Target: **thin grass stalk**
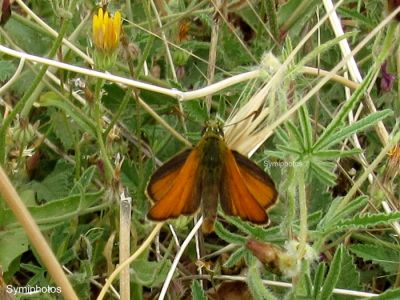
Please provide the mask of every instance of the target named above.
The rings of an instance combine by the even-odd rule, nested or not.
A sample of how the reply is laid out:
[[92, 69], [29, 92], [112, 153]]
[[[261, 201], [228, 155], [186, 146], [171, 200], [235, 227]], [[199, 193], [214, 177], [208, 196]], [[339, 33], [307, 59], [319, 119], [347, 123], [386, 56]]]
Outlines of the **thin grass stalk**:
[[[217, 55], [217, 49], [221, 19], [222, 16], [220, 16], [221, 12], [217, 9], [223, 5], [223, 0], [216, 0], [215, 3], [212, 0], [211, 2], [215, 7], [212, 29], [211, 30], [211, 35], [209, 52], [209, 56], [207, 70], [207, 84], [210, 85], [213, 83], [215, 75], [215, 67]], [[212, 98], [212, 94], [207, 95], [205, 100], [208, 114], [210, 115], [211, 109]]]
[[160, 293], [159, 300], [163, 300], [165, 298], [168, 288], [173, 276], [180, 259], [190, 242], [193, 238], [195, 234], [203, 223], [203, 217], [200, 217], [198, 221], [188, 235], [185, 240], [182, 244], [181, 247], [175, 257], [162, 288], [161, 292]]
[[120, 264], [107, 279], [105, 284], [100, 292], [98, 298], [97, 296], [97, 300], [103, 300], [107, 291], [110, 287], [113, 281], [124, 268], [131, 263], [136, 259], [145, 251], [152, 241], [156, 235], [161, 229], [164, 224], [164, 222], [160, 222], [162, 223], [157, 223], [147, 238], [135, 252], [135, 253], [130, 256], [129, 259]]
[[[130, 252], [130, 239], [131, 217], [131, 198], [121, 194], [120, 201], [120, 224], [119, 247], [119, 260], [120, 264], [129, 258]], [[121, 270], [120, 281], [120, 295], [122, 300], [130, 300], [130, 279], [129, 264]]]

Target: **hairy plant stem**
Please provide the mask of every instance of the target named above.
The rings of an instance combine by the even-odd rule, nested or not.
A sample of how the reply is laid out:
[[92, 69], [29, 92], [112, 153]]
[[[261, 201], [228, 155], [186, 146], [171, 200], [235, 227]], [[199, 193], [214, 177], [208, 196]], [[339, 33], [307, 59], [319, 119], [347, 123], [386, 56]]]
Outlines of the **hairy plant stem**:
[[101, 103], [101, 90], [104, 83], [104, 79], [98, 79], [96, 84], [95, 95], [94, 116], [96, 124], [95, 129], [96, 127], [96, 134], [97, 140], [100, 150], [100, 154], [102, 159], [104, 163], [104, 173], [107, 184], [110, 184], [113, 174], [113, 168], [108, 156], [103, 138], [102, 126]]
[[303, 258], [306, 250], [307, 236], [308, 235], [307, 212], [306, 191], [304, 178], [305, 174], [303, 173], [305, 173], [303, 168], [299, 168], [300, 173], [298, 177], [299, 199], [300, 222], [299, 242], [298, 255], [299, 259]]

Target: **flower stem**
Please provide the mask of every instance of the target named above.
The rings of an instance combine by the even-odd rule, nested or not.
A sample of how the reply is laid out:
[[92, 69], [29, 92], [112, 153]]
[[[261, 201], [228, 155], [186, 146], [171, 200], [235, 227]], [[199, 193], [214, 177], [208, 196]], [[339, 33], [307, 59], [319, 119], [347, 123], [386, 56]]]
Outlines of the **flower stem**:
[[100, 154], [102, 159], [104, 163], [104, 169], [106, 182], [110, 185], [113, 174], [113, 168], [108, 156], [103, 138], [102, 128], [103, 124], [102, 125], [101, 104], [101, 95], [100, 97], [102, 86], [103, 88], [104, 80], [102, 79], [98, 79], [96, 84], [95, 95], [94, 115], [96, 124], [95, 129], [96, 127], [96, 134], [97, 140], [100, 150]]

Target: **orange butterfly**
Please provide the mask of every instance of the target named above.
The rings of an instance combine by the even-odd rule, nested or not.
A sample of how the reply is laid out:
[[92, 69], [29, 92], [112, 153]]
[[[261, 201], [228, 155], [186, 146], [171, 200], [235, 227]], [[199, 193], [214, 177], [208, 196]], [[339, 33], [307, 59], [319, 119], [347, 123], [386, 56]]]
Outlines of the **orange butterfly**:
[[202, 229], [206, 233], [213, 232], [219, 197], [222, 209], [228, 215], [238, 216], [243, 219], [259, 224], [268, 223], [269, 219], [265, 210], [276, 202], [278, 194], [271, 178], [257, 165], [248, 158], [233, 150], [229, 149], [224, 140], [223, 133], [220, 123], [210, 119], [206, 125], [202, 138], [194, 148], [186, 150], [172, 158], [158, 169], [151, 177], [146, 190], [148, 196], [154, 203], [148, 214], [150, 220], [161, 221], [171, 218], [176, 218], [181, 215], [189, 215], [195, 213], [201, 204], [201, 212], [205, 218]]

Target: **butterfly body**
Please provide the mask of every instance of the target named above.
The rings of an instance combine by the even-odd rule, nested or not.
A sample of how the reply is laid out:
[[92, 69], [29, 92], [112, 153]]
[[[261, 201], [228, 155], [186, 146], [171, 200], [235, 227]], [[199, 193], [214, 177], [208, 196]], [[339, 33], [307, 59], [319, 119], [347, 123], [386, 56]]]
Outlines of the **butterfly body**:
[[277, 192], [272, 181], [266, 173], [248, 158], [233, 150], [229, 149], [224, 140], [222, 128], [216, 121], [209, 121], [198, 144], [191, 149], [186, 150], [174, 157], [158, 169], [150, 179], [147, 189], [147, 194], [155, 203], [148, 213], [149, 219], [159, 221], [177, 217], [182, 214], [186, 215], [193, 214], [201, 206], [201, 211], [204, 217], [203, 232], [212, 232], [219, 200], [225, 213], [229, 215], [236, 215], [245, 220], [260, 224], [269, 222], [265, 209], [275, 203], [277, 198]]
[[219, 127], [206, 127], [203, 137], [196, 147], [201, 155], [199, 167], [200, 167], [199, 171], [201, 175], [201, 182], [202, 200], [201, 204], [202, 214], [205, 218], [203, 226], [203, 231], [208, 232], [212, 231], [218, 205], [218, 199], [220, 192], [220, 185], [222, 178], [225, 162], [224, 158], [227, 151], [230, 151], [224, 142], [222, 129], [221, 131]]

